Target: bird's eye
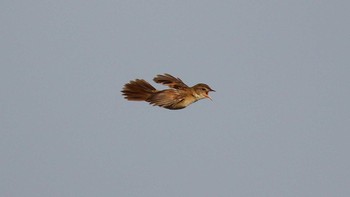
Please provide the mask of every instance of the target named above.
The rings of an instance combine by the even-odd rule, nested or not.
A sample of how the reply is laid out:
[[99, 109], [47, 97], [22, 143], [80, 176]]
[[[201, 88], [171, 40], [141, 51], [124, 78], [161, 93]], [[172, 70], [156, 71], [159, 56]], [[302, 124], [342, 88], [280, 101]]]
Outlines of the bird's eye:
[[204, 91], [206, 91], [206, 89], [204, 88], [201, 89]]

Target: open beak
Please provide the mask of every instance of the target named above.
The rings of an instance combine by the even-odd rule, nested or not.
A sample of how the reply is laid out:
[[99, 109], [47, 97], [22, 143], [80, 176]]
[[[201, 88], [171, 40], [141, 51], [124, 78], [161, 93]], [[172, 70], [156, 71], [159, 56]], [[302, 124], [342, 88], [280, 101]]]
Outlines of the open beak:
[[[210, 97], [208, 93], [210, 92], [207, 92], [205, 96], [207, 98], [211, 100], [212, 101], [213, 101], [211, 97]], [[217, 92], [215, 90], [211, 89], [208, 91], [215, 92]]]
[[207, 94], [206, 93], [206, 98], [211, 99], [209, 100], [213, 101], [211, 97]]
[[[206, 97], [212, 101], [213, 101], [211, 97], [210, 97], [208, 93], [207, 92]], [[211, 89], [210, 90], [210, 91], [215, 92], [217, 92], [215, 90]]]

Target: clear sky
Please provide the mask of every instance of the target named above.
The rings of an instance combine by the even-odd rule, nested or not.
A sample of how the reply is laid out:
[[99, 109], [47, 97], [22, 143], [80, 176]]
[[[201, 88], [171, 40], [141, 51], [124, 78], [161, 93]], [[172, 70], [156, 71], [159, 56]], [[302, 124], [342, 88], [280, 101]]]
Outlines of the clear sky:
[[[3, 0], [0, 4], [0, 68], [0, 197], [90, 197], [97, 196], [168, 197], [223, 197], [242, 196], [253, 197], [350, 196], [350, 78], [350, 50], [349, 1], [300, 1], [296, 0], [268, 1], [165, 1], [161, 0], [139, 1], [93, 1], [89, 0], [39, 1], [29, 0], [25, 1]], [[209, 84], [217, 92], [210, 94], [214, 101], [202, 100], [183, 110], [173, 111], [151, 106], [144, 102], [130, 102], [123, 99], [120, 92], [124, 83], [136, 78], [142, 78], [152, 82], [153, 76], [169, 72], [191, 86], [200, 82]], [[166, 88], [157, 84], [157, 88]]]

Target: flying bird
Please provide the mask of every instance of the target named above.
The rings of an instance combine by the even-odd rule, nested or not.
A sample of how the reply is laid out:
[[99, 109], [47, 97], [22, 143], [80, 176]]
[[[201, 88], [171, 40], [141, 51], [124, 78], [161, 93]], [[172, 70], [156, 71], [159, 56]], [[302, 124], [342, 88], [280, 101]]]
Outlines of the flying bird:
[[135, 79], [124, 85], [124, 87], [122, 91], [124, 98], [130, 101], [145, 101], [154, 106], [157, 106], [172, 110], [182, 109], [199, 100], [206, 98], [212, 100], [208, 93], [215, 90], [211, 89], [207, 84], [201, 83], [195, 85], [191, 87], [187, 86], [181, 79], [165, 73], [162, 75], [158, 75], [154, 78], [154, 82], [162, 84], [169, 87], [171, 89], [158, 90], [156, 89], [146, 81], [143, 79]]

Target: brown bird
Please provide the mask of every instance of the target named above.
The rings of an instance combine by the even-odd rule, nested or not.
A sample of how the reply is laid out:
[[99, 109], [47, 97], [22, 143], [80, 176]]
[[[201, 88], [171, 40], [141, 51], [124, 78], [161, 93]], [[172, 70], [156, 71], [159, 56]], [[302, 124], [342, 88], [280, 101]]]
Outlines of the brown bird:
[[182, 109], [195, 102], [202, 99], [207, 98], [211, 99], [208, 94], [211, 91], [215, 91], [205, 84], [201, 83], [197, 84], [192, 87], [187, 86], [180, 78], [176, 78], [169, 74], [162, 75], [157, 75], [153, 80], [157, 83], [165, 85], [172, 89], [158, 90], [156, 89], [146, 81], [142, 79], [138, 79], [131, 81], [125, 85], [122, 91], [124, 98], [130, 101], [145, 101], [155, 106], [158, 106], [173, 110]]

